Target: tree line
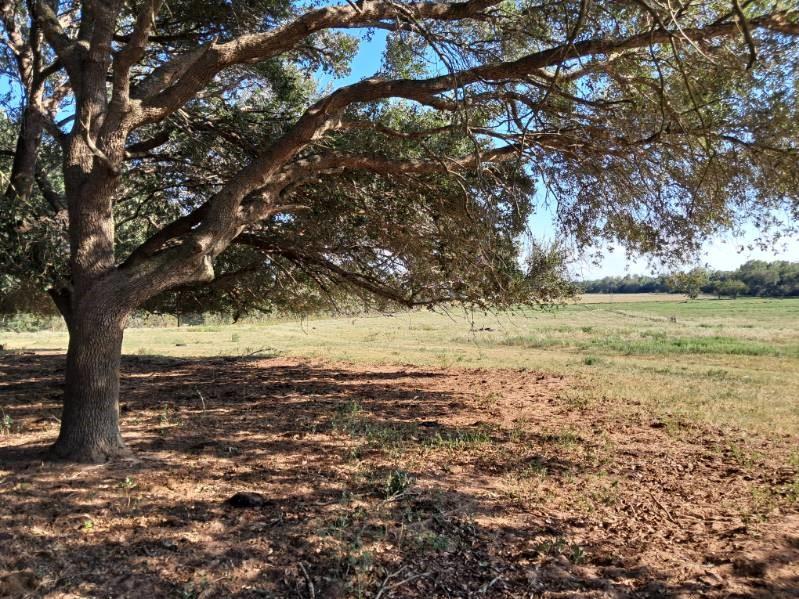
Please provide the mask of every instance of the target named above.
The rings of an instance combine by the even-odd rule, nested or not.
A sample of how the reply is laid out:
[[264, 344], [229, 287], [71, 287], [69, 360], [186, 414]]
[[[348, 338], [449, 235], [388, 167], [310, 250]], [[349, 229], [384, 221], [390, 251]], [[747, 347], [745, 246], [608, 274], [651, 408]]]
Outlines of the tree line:
[[655, 276], [627, 275], [620, 277], [608, 277], [580, 282], [578, 286], [582, 293], [650, 293], [661, 292], [684, 293], [694, 298], [701, 293], [712, 294], [722, 297], [752, 296], [765, 297], [791, 297], [799, 296], [799, 262], [750, 260], [735, 270], [729, 271], [695, 268], [687, 272], [679, 272]]

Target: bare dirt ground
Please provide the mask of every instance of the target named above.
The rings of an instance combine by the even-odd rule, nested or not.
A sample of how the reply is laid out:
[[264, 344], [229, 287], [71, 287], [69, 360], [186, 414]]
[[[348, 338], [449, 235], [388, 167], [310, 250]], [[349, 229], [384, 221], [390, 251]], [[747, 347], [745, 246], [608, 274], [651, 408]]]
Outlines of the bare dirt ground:
[[[14, 422], [0, 439], [0, 597], [305, 597], [799, 597], [799, 525], [796, 438], [753, 438], [740, 431], [723, 431], [679, 421], [653, 421], [643, 408], [619, 410], [609, 403], [583, 403], [573, 381], [528, 371], [423, 369], [411, 367], [361, 367], [286, 359], [207, 359], [200, 361], [139, 357], [126, 357], [123, 367], [123, 432], [138, 459], [90, 467], [44, 463], [41, 452], [56, 436], [63, 355], [29, 353], [0, 355], [0, 406]], [[237, 492], [253, 492], [253, 507], [234, 507], [225, 501]]]

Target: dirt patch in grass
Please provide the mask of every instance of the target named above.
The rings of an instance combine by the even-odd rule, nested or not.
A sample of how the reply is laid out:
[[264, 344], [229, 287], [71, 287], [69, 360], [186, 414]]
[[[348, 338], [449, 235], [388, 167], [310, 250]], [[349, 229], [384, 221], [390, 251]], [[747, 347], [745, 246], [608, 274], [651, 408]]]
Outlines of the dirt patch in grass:
[[[423, 369], [412, 367], [361, 367], [286, 359], [173, 359], [128, 356], [123, 363], [123, 432], [138, 459], [91, 467], [45, 464], [37, 454], [56, 437], [63, 355], [41, 354], [0, 355], [0, 401], [6, 425], [0, 434], [0, 596], [63, 597], [516, 597], [795, 596], [799, 583], [799, 480], [795, 438], [753, 438], [740, 431], [718, 430], [678, 421], [654, 421], [641, 410], [636, 417], [602, 402], [575, 402], [581, 391], [570, 380], [528, 371]], [[254, 507], [234, 507], [225, 501], [237, 492], [247, 492]]]

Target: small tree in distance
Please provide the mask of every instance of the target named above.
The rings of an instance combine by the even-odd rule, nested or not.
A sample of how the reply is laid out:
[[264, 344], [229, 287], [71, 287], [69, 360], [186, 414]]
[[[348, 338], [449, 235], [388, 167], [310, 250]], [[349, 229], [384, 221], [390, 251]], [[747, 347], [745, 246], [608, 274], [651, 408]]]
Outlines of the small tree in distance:
[[740, 295], [745, 295], [748, 291], [748, 286], [742, 281], [735, 279], [729, 279], [716, 284], [716, 291], [719, 297], [726, 296], [735, 299]]
[[709, 279], [707, 271], [703, 268], [698, 267], [686, 272], [680, 272], [670, 275], [667, 280], [669, 290], [674, 293], [681, 293], [685, 294], [691, 299], [696, 299], [702, 291], [702, 288], [706, 286]]
[[[334, 4], [277, 0], [130, 0], [0, 0], [4, 44], [0, 158], [5, 178], [0, 235], [3, 274], [48, 288], [69, 329], [63, 416], [53, 456], [76, 461], [102, 461], [127, 452], [119, 430], [118, 398], [121, 343], [128, 316], [138, 307], [190, 298], [200, 306], [305, 305], [357, 294], [408, 307], [453, 302], [499, 305], [555, 298], [561, 291], [558, 252], [534, 250], [523, 269], [523, 235], [538, 200], [555, 207], [559, 234], [580, 248], [612, 239], [635, 251], [681, 259], [693, 254], [706, 235], [749, 218], [768, 225], [774, 215], [797, 209], [797, 109], [794, 65], [799, 61], [797, 8], [779, 3], [683, 2], [677, 8], [656, 2], [399, 1], [371, 0]], [[374, 76], [335, 88], [324, 81], [347, 73], [360, 37], [385, 34], [384, 66]]]

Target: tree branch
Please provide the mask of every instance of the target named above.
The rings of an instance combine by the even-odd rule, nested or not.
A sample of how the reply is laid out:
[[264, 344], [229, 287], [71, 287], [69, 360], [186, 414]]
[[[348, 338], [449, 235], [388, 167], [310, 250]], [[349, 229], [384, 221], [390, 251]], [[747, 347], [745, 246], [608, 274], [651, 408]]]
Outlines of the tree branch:
[[250, 246], [269, 254], [282, 256], [298, 264], [308, 264], [322, 268], [330, 273], [340, 280], [370, 292], [375, 295], [398, 303], [407, 307], [436, 303], [433, 301], [416, 302], [412, 296], [405, 296], [401, 292], [386, 285], [373, 277], [350, 271], [321, 256], [304, 252], [296, 248], [291, 248], [274, 244], [263, 238], [250, 234], [243, 234], [236, 239], [234, 243]]
[[376, 21], [401, 17], [407, 13], [413, 14], [416, 18], [440, 20], [459, 20], [477, 16], [486, 9], [497, 4], [501, 0], [469, 0], [465, 2], [420, 2], [402, 5], [382, 0], [364, 3], [360, 7], [351, 5], [332, 6], [310, 11], [288, 24], [265, 33], [244, 35], [224, 44], [212, 43], [189, 54], [180, 56], [158, 69], [134, 91], [134, 97], [142, 100], [143, 115], [137, 125], [159, 121], [178, 109], [208, 83], [221, 70], [234, 65], [262, 61], [285, 52], [314, 33], [327, 29], [340, 28], [361, 24], [365, 26]]
[[72, 81], [77, 82], [80, 74], [75, 54], [75, 44], [64, 31], [53, 8], [45, 0], [37, 0], [34, 5], [33, 19], [37, 22], [50, 46], [52, 47], [61, 63], [65, 65]]
[[163, 0], [143, 0], [130, 39], [124, 48], [115, 55], [113, 64], [112, 87], [112, 97], [105, 126], [106, 129], [117, 128], [120, 120], [128, 108], [130, 97], [130, 73], [131, 67], [143, 58], [148, 40]]

